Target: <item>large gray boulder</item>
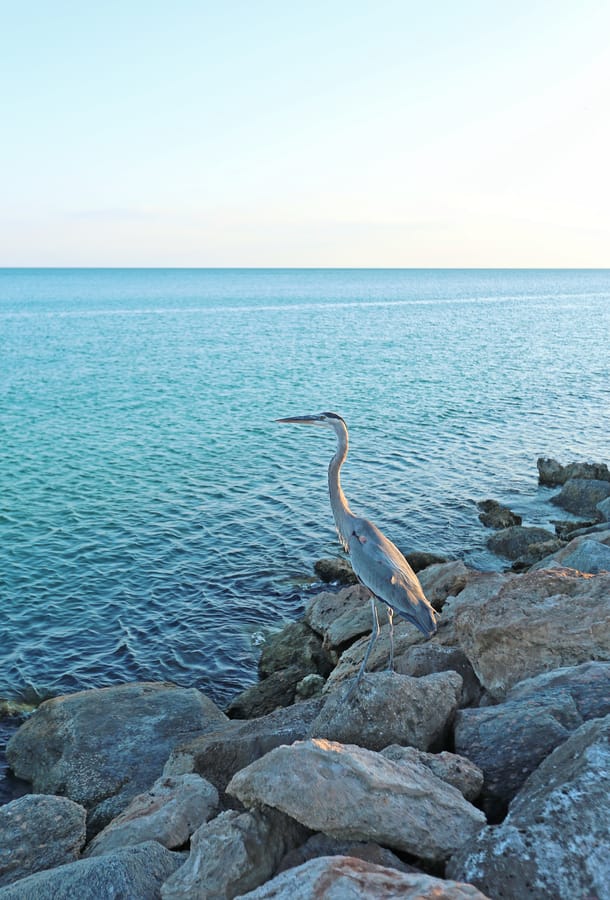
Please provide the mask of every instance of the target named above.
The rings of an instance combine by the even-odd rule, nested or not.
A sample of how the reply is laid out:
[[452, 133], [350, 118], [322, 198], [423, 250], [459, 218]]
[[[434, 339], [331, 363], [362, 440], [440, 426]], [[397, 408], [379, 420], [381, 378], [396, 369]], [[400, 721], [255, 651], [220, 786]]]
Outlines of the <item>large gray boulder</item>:
[[416, 867], [404, 862], [390, 850], [375, 843], [349, 840], [339, 840], [320, 833], [315, 833], [302, 844], [289, 852], [283, 857], [277, 870], [277, 875], [281, 872], [301, 865], [309, 860], [323, 856], [346, 856], [355, 857], [375, 864], [397, 869], [404, 872], [417, 872]]
[[428, 753], [409, 746], [402, 746], [394, 744], [385, 748], [381, 753], [384, 757], [400, 764], [406, 762], [410, 763], [415, 762], [423, 764], [437, 777], [457, 788], [467, 801], [473, 802], [480, 795], [483, 784], [483, 772], [468, 758], [446, 751], [438, 753]]
[[574, 667], [562, 668], [527, 680], [518, 684], [509, 692], [505, 701], [499, 705], [458, 711], [454, 735], [456, 752], [471, 759], [483, 770], [485, 778], [483, 794], [486, 808], [494, 818], [504, 810], [506, 805], [515, 795], [528, 777], [547, 756], [586, 720], [610, 714], [610, 663], [590, 662]]
[[428, 600], [436, 610], [441, 610], [448, 596], [458, 594], [466, 585], [475, 571], [470, 569], [460, 560], [454, 560], [448, 562], [433, 564], [422, 570], [419, 574], [420, 583]]
[[66, 798], [47, 795], [29, 794], [0, 807], [0, 886], [6, 885], [36, 872], [76, 860], [85, 841], [86, 812], [83, 807]]
[[610, 529], [594, 532], [589, 534], [575, 537], [566, 545], [557, 551], [547, 556], [533, 566], [532, 570], [555, 568], [560, 567], [571, 568], [584, 573], [595, 574], [605, 571], [610, 571]]
[[525, 556], [530, 545], [544, 543], [557, 540], [552, 532], [542, 528], [515, 525], [499, 530], [488, 538], [487, 545], [493, 552], [510, 560], [516, 560]]
[[539, 482], [544, 485], [553, 486], [565, 484], [568, 480], [576, 478], [581, 479], [590, 479], [610, 481], [610, 471], [605, 463], [574, 462], [564, 466], [554, 459], [541, 457], [536, 461], [539, 474]]
[[[362, 585], [358, 584], [345, 588], [337, 593], [325, 591], [314, 596], [306, 605], [304, 619], [315, 632], [322, 636], [325, 645], [329, 648], [338, 648], [371, 631], [372, 625], [372, 616], [370, 606], [370, 591]], [[379, 616], [386, 616], [385, 605], [377, 600], [377, 608]]]
[[566, 482], [559, 493], [551, 498], [551, 502], [576, 516], [584, 518], [598, 519], [602, 517], [596, 505], [610, 496], [610, 480], [572, 478]]
[[135, 795], [150, 788], [159, 776], [172, 749], [192, 736], [215, 729], [229, 720], [215, 704], [199, 691], [164, 683], [134, 683], [62, 696], [44, 702], [13, 736], [7, 747], [7, 760], [17, 776], [31, 782], [36, 792], [62, 794], [83, 805], [88, 811], [88, 830], [90, 835], [96, 833], [121, 812]]
[[179, 848], [186, 843], [197, 828], [218, 812], [219, 798], [216, 788], [200, 776], [191, 774], [172, 777], [162, 777], [156, 781], [151, 790], [134, 798], [125, 810], [99, 833], [87, 847], [85, 856], [97, 856], [125, 847], [155, 839], [169, 849]]
[[239, 900], [399, 900], [482, 900], [488, 899], [474, 886], [440, 879], [420, 872], [407, 873], [350, 856], [321, 856], [280, 874], [263, 886], [240, 896]]
[[371, 841], [432, 861], [443, 861], [485, 824], [485, 816], [464, 799], [457, 789], [436, 777], [426, 766], [416, 761], [396, 763], [375, 752], [355, 746], [315, 739], [277, 748], [235, 775], [226, 790], [251, 809], [266, 805], [278, 809], [310, 829], [341, 839]]
[[459, 706], [467, 706], [478, 705], [482, 692], [481, 686], [469, 660], [463, 650], [458, 646], [446, 646], [430, 641], [410, 646], [395, 662], [394, 671], [399, 674], [412, 676], [418, 678], [435, 673], [450, 671], [456, 672], [462, 677], [462, 690]]
[[323, 707], [311, 726], [309, 736], [362, 746], [372, 750], [380, 750], [393, 743], [411, 745], [423, 750], [440, 747], [451, 725], [461, 697], [462, 679], [456, 672], [447, 671], [419, 678], [414, 678], [390, 672], [367, 673], [356, 687], [351, 683], [329, 695]]
[[501, 897], [507, 900], [557, 900], [561, 898], [595, 898], [605, 900], [610, 896], [610, 819], [608, 805], [610, 793], [610, 716], [585, 723], [543, 762], [530, 777], [512, 803], [507, 818], [498, 826], [485, 828], [454, 855], [447, 866], [448, 877], [471, 882], [491, 897]]
[[284, 855], [304, 840], [307, 832], [294, 821], [274, 810], [243, 812], [228, 810], [199, 828], [192, 837], [189, 859], [166, 881], [162, 889], [163, 900], [229, 900], [264, 883], [272, 876]]
[[499, 581], [492, 576], [471, 582], [451, 603], [450, 613], [455, 633], [482, 685], [497, 700], [502, 700], [513, 686], [524, 679], [561, 667], [577, 665], [588, 660], [610, 661], [610, 574], [587, 576], [570, 569], [553, 569], [529, 572], [522, 575], [504, 574]]
[[222, 793], [235, 773], [278, 746], [306, 738], [312, 723], [322, 707], [323, 700], [315, 698], [253, 720], [242, 721], [229, 721], [219, 730], [194, 738], [175, 747], [164, 768], [164, 775], [178, 775], [186, 773], [197, 773], [209, 781]]
[[117, 900], [121, 898], [132, 900], [158, 900], [161, 896], [161, 886], [182, 862], [181, 855], [170, 851], [155, 842], [151, 841], [98, 857], [83, 859], [32, 875], [0, 890], [0, 900], [84, 900]]

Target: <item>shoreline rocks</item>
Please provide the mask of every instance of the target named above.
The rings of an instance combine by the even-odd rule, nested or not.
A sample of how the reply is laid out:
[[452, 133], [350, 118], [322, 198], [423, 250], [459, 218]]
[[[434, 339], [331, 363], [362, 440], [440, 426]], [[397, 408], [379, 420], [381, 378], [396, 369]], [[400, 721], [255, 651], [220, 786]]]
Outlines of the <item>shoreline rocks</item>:
[[[360, 584], [339, 584], [349, 577], [349, 562], [327, 566], [334, 583], [309, 601], [303, 617], [270, 637], [261, 655], [258, 682], [232, 701], [229, 717], [199, 691], [166, 684], [129, 684], [54, 698], [40, 705], [10, 740], [8, 758], [15, 771], [43, 794], [29, 794], [0, 808], [0, 886], [0, 898], [25, 900], [48, 896], [94, 900], [106, 895], [191, 900], [245, 897], [314, 900], [330, 896], [539, 899], [603, 896], [610, 874], [605, 848], [610, 840], [607, 811], [610, 717], [610, 573], [604, 569], [610, 548], [609, 494], [596, 504], [594, 517], [560, 526], [560, 541], [507, 518], [510, 511], [488, 507], [498, 529], [490, 540], [512, 539], [513, 565], [528, 571], [476, 572], [460, 562], [420, 554], [420, 581], [440, 616], [438, 632], [428, 641], [404, 619], [395, 623], [395, 672], [388, 672], [389, 632], [383, 603], [379, 605], [383, 627], [360, 684], [354, 683], [371, 631], [369, 593]], [[608, 469], [597, 464], [542, 465], [544, 477], [591, 502]]]

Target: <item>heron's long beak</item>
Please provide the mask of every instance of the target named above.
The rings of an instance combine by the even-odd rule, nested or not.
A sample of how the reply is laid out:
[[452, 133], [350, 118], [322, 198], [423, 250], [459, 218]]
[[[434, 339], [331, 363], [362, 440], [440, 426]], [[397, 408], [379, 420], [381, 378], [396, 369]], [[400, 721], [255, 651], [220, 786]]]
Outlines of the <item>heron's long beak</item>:
[[316, 415], [305, 415], [307, 416], [302, 416], [282, 418], [275, 420], [278, 423], [291, 424], [295, 424], [316, 425], [320, 423], [320, 417]]

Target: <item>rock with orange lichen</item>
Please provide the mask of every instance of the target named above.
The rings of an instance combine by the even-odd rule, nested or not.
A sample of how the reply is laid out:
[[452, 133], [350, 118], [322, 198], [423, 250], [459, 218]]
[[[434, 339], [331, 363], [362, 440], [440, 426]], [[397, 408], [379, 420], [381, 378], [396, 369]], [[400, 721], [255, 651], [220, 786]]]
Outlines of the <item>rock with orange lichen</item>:
[[236, 900], [335, 900], [353, 898], [360, 900], [441, 900], [486, 900], [486, 896], [472, 885], [451, 881], [446, 881], [420, 872], [408, 873], [348, 856], [327, 856], [314, 859], [279, 875], [261, 887], [241, 896]]

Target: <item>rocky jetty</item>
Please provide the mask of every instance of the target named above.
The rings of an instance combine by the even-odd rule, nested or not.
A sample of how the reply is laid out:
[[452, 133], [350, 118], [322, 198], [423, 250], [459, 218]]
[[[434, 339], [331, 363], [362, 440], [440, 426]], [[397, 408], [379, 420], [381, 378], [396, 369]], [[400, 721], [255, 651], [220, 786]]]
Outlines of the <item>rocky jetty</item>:
[[33, 792], [0, 807], [0, 899], [125, 897], [169, 900], [242, 898], [417, 898], [535, 900], [610, 897], [610, 782], [610, 523], [610, 474], [602, 464], [560, 464], [540, 460], [540, 481], [583, 499], [557, 533], [536, 534], [492, 503], [482, 508], [508, 561], [519, 562], [519, 571], [476, 572], [459, 561], [430, 557], [418, 576], [440, 616], [438, 632], [428, 641], [403, 619], [395, 627], [395, 672], [388, 671], [389, 634], [384, 605], [379, 604], [383, 628], [360, 685], [354, 683], [371, 631], [367, 589], [352, 582], [348, 564], [319, 566], [331, 582], [308, 602], [302, 619], [269, 638], [261, 655], [258, 680], [222, 711], [199, 691], [166, 684], [131, 684], [59, 697], [40, 704], [10, 740], [6, 756], [15, 774], [30, 783]]

